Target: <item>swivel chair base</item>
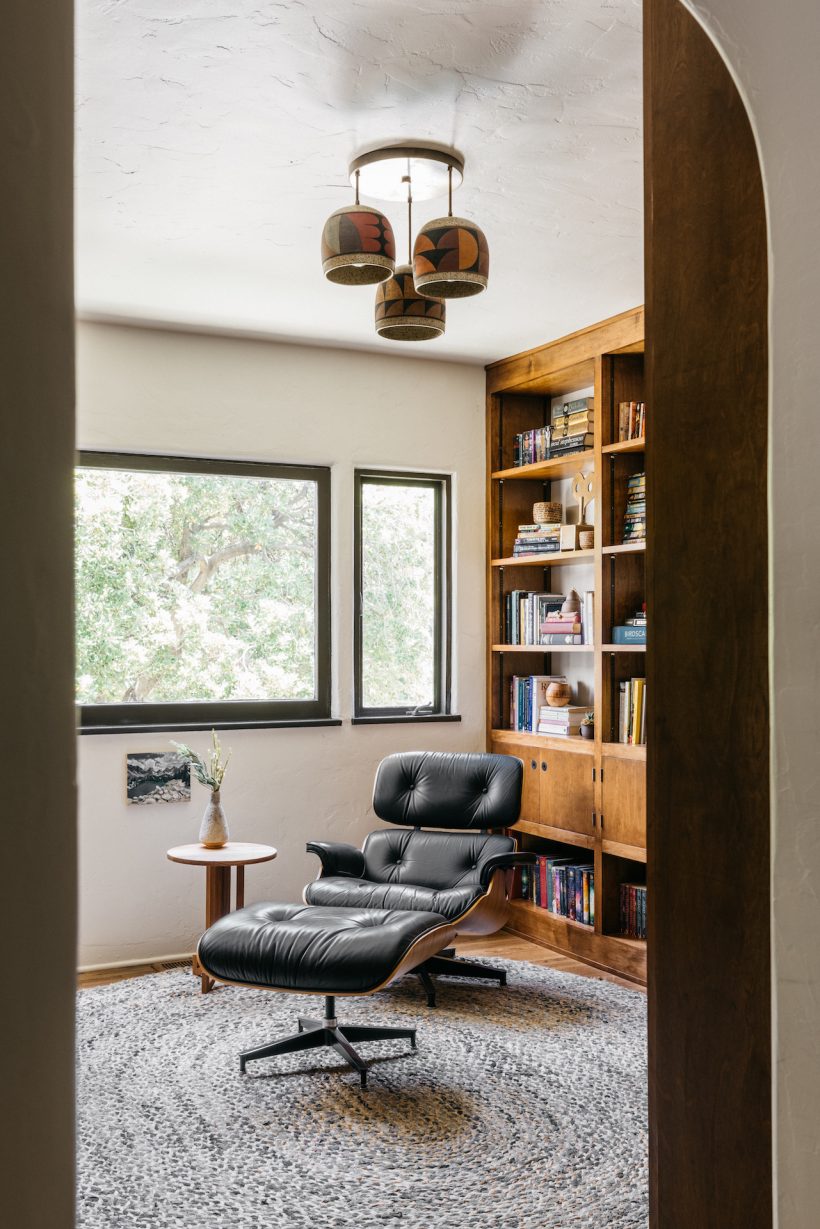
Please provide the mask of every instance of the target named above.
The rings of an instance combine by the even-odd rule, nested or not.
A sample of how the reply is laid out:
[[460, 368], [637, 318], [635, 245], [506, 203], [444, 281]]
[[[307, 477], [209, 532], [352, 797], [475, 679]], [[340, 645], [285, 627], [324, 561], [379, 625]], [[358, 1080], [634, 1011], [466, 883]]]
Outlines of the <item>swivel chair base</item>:
[[431, 974], [499, 981], [499, 986], [506, 986], [507, 980], [506, 971], [456, 957], [454, 948], [448, 948], [429, 959], [414, 972], [421, 982], [427, 995], [428, 1008], [436, 1007], [436, 988]]
[[324, 1020], [319, 1020], [307, 1017], [299, 1017], [297, 1021], [298, 1031], [294, 1034], [240, 1054], [240, 1072], [244, 1074], [249, 1061], [326, 1046], [334, 1048], [359, 1074], [362, 1088], [367, 1086], [367, 1065], [350, 1043], [394, 1039], [409, 1039], [412, 1049], [416, 1049], [416, 1029], [353, 1025], [340, 1026], [335, 1015], [335, 996], [325, 996]]

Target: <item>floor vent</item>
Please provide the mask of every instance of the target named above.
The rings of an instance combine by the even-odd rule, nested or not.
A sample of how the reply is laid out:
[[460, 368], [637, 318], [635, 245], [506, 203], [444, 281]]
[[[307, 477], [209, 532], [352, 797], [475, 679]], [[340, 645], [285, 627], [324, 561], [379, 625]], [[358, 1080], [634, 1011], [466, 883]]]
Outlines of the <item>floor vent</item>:
[[163, 971], [173, 970], [174, 969], [191, 969], [191, 958], [182, 959], [161, 962], [160, 967]]

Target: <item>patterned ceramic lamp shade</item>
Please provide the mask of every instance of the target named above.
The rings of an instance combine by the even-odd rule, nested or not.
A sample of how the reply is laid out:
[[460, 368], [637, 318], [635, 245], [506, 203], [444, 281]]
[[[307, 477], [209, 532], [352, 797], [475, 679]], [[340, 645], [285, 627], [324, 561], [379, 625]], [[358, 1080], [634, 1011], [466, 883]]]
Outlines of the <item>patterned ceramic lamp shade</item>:
[[363, 285], [381, 282], [391, 277], [395, 266], [395, 242], [392, 227], [387, 217], [374, 208], [358, 204], [337, 209], [325, 223], [322, 236], [322, 256], [323, 270], [327, 279], [332, 282], [345, 285]]
[[461, 218], [448, 216], [428, 221], [420, 231], [414, 244], [413, 269], [415, 288], [421, 295], [442, 298], [461, 298], [479, 293], [488, 286], [489, 254], [487, 241], [483, 232], [474, 222]]
[[394, 276], [379, 286], [376, 291], [375, 324], [377, 333], [386, 339], [404, 341], [428, 340], [439, 336], [445, 332], [445, 303], [417, 294], [414, 285], [412, 271], [409, 263], [396, 268]]

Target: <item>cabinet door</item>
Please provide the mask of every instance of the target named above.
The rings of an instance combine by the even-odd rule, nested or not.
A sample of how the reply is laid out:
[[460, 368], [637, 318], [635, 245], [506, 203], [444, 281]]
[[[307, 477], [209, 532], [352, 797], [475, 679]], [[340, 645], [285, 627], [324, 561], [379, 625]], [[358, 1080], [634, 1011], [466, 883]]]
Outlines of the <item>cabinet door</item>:
[[540, 753], [540, 822], [556, 827], [594, 836], [593, 817], [594, 806], [593, 757], [586, 754], [548, 750]]
[[494, 743], [493, 750], [498, 753], [512, 755], [522, 760], [524, 766], [520, 818], [532, 822], [539, 822], [539, 796], [540, 784], [539, 777], [540, 771], [539, 752], [525, 745], [506, 743]]
[[604, 755], [602, 762], [603, 773], [601, 810], [603, 823], [601, 835], [603, 839], [643, 848], [646, 846], [646, 765], [644, 760], [623, 759]]

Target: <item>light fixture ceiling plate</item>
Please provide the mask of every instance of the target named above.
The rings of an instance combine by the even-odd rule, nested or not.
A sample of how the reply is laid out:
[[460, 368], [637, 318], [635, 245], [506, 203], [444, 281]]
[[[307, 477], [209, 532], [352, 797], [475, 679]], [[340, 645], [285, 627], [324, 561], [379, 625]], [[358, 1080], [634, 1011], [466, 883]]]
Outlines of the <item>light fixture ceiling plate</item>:
[[426, 200], [447, 196], [448, 187], [448, 167], [453, 167], [453, 190], [461, 185], [463, 179], [464, 159], [453, 150], [417, 145], [394, 145], [367, 151], [354, 158], [349, 169], [351, 184], [355, 187], [357, 169], [359, 173], [359, 189], [361, 197], [385, 201], [407, 201], [407, 176], [412, 182], [412, 196], [415, 201]]

